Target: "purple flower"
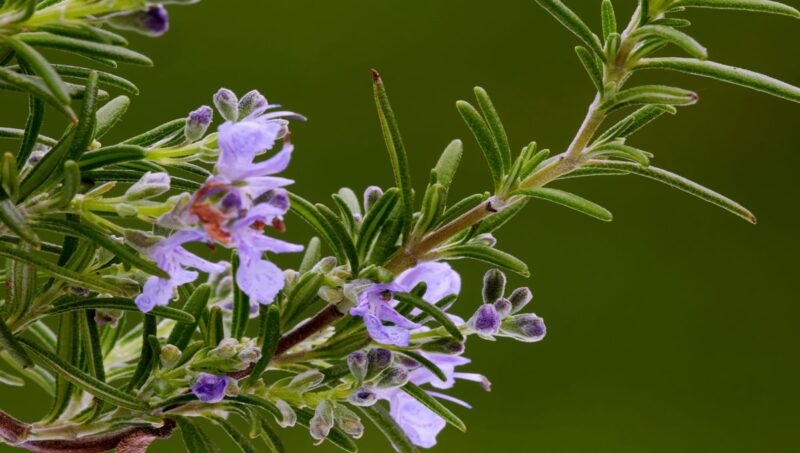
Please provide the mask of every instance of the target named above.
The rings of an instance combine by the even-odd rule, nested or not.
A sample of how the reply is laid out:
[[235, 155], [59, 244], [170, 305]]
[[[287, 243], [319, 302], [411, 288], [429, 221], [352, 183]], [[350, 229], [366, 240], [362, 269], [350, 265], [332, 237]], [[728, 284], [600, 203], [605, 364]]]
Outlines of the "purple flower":
[[108, 20], [109, 24], [114, 27], [119, 29], [133, 31], [147, 36], [156, 37], [160, 36], [167, 32], [169, 28], [169, 19], [167, 10], [161, 5], [152, 5], [144, 9], [131, 12], [126, 12], [115, 15]]
[[500, 332], [507, 336], [523, 342], [537, 342], [543, 339], [546, 335], [546, 325], [543, 319], [532, 313], [526, 313], [524, 314], [518, 314], [504, 320], [501, 325]]
[[490, 338], [498, 332], [501, 322], [501, 318], [494, 304], [482, 304], [470, 319], [467, 324], [470, 329], [480, 336], [486, 338]]
[[219, 376], [207, 373], [200, 373], [191, 388], [193, 393], [197, 396], [200, 401], [206, 403], [214, 403], [222, 401], [224, 398], [226, 389], [231, 379], [226, 375]]
[[184, 129], [186, 139], [192, 142], [199, 140], [205, 134], [213, 119], [213, 110], [208, 106], [205, 105], [193, 111], [188, 115], [186, 125]]
[[203, 240], [206, 236], [199, 230], [182, 230], [148, 248], [146, 254], [157, 263], [158, 267], [170, 275], [169, 279], [152, 276], [145, 282], [142, 292], [135, 301], [140, 310], [145, 313], [157, 306], [167, 305], [174, 295], [175, 289], [181, 285], [195, 281], [199, 274], [195, 271], [186, 270], [192, 268], [208, 273], [220, 272], [225, 269], [223, 264], [209, 262], [185, 250], [182, 245], [187, 242]]
[[[396, 303], [394, 299], [394, 293], [400, 291], [409, 291], [422, 281], [428, 286], [424, 298], [427, 302], [435, 302], [451, 294], [457, 294], [460, 290], [460, 276], [446, 263], [426, 262], [418, 265], [400, 274], [391, 284], [372, 284], [358, 295], [358, 305], [350, 310], [350, 315], [362, 317], [370, 337], [375, 341], [379, 343], [408, 347], [410, 336], [409, 329], [414, 329], [420, 327], [399, 313], [393, 308]], [[383, 322], [389, 322], [394, 325], [386, 326]]]

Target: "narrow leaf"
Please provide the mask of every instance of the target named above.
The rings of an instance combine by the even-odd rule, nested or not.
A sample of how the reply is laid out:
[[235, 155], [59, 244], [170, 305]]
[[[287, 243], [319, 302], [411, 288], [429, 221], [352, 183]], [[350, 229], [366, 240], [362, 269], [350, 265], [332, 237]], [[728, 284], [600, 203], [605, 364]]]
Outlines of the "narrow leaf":
[[610, 128], [597, 139], [596, 143], [600, 143], [619, 138], [626, 138], [647, 125], [665, 113], [675, 114], [676, 111], [674, 107], [666, 105], [649, 105], [641, 108], [631, 114]]
[[186, 123], [186, 118], [179, 118], [163, 124], [151, 130], [125, 140], [122, 144], [136, 145], [145, 147], [146, 146], [150, 146], [175, 135], [184, 130]]
[[14, 50], [19, 58], [20, 56], [36, 74], [41, 77], [45, 84], [56, 99], [63, 104], [68, 106], [71, 102], [71, 98], [69, 94], [66, 86], [56, 71], [42, 55], [26, 43], [14, 38], [8, 38], [7, 41]]
[[532, 188], [528, 189], [521, 189], [514, 194], [522, 195], [528, 197], [541, 199], [557, 203], [603, 221], [609, 221], [613, 220], [612, 214], [604, 208], [590, 201], [571, 193], [556, 189], [546, 188]]
[[442, 418], [449, 424], [463, 432], [466, 432], [466, 425], [453, 413], [440, 402], [417, 385], [410, 382], [401, 387], [402, 390]]
[[82, 171], [86, 171], [121, 163], [141, 160], [146, 157], [146, 150], [140, 146], [124, 144], [120, 144], [101, 148], [84, 155], [78, 162]]
[[40, 247], [40, 240], [30, 227], [23, 214], [19, 212], [14, 202], [7, 198], [0, 200], [0, 221], [12, 231], [18, 235], [22, 239], [36, 248]]
[[273, 357], [277, 349], [278, 343], [280, 336], [280, 311], [277, 305], [273, 304], [269, 306], [263, 321], [263, 325], [261, 329], [263, 333], [262, 344], [261, 357], [256, 363], [247, 381], [249, 383], [255, 383], [266, 369]]
[[348, 260], [353, 274], [357, 274], [359, 267], [359, 257], [353, 240], [339, 217], [331, 210], [326, 206], [319, 203], [315, 205], [317, 210], [322, 216], [324, 220], [328, 223], [329, 227], [333, 232]]
[[502, 157], [491, 131], [487, 123], [477, 110], [472, 105], [465, 101], [459, 101], [456, 103], [457, 109], [478, 143], [483, 153], [490, 171], [495, 188], [499, 188], [504, 174]]
[[399, 353], [408, 357], [418, 363], [432, 373], [443, 382], [447, 382], [447, 375], [432, 361], [423, 355], [414, 351], [400, 350]]
[[0, 350], [6, 350], [12, 358], [14, 360], [24, 369], [32, 368], [34, 364], [30, 357], [16, 339], [3, 318], [0, 318]]
[[617, 32], [617, 25], [615, 11], [611, 0], [603, 0], [601, 7], [601, 14], [603, 34], [604, 39], [608, 40], [609, 34]]
[[791, 17], [800, 18], [800, 11], [788, 5], [770, 0], [680, 0], [675, 6], [720, 9], [742, 10], [747, 11], [769, 13], [789, 16]]
[[57, 206], [63, 209], [68, 208], [71, 202], [78, 193], [79, 193], [81, 184], [81, 176], [80, 169], [77, 163], [73, 160], [69, 160], [64, 163], [63, 175], [64, 179]]
[[602, 69], [598, 64], [596, 57], [588, 50], [584, 47], [578, 45], [575, 50], [584, 68], [589, 76], [597, 91], [601, 93], [604, 91], [603, 76]]
[[34, 47], [55, 49], [77, 54], [83, 56], [87, 56], [124, 62], [139, 65], [148, 66], [152, 66], [153, 62], [147, 57], [139, 53], [126, 48], [114, 45], [100, 43], [69, 37], [57, 35], [45, 32], [18, 33], [17, 38]]
[[683, 32], [671, 27], [660, 25], [646, 25], [639, 28], [631, 34], [631, 39], [639, 39], [647, 37], [657, 37], [674, 44], [682, 49], [689, 54], [696, 58], [703, 60], [708, 58], [707, 49], [697, 42], [694, 38]]
[[182, 350], [186, 348], [197, 328], [197, 324], [201, 315], [206, 308], [211, 292], [211, 287], [207, 284], [203, 284], [198, 286], [184, 304], [182, 311], [192, 316], [196, 320], [192, 323], [175, 324], [166, 342], [175, 346]]
[[181, 433], [184, 444], [188, 453], [216, 453], [220, 450], [204, 430], [199, 427], [190, 417], [175, 417]]
[[323, 239], [334, 252], [337, 258], [341, 263], [347, 259], [341, 246], [338, 242], [336, 233], [331, 226], [313, 204], [293, 193], [290, 193], [290, 210], [311, 226]]
[[[60, 316], [56, 351], [58, 355], [62, 360], [72, 364], [78, 364], [80, 357], [80, 344], [79, 313], [69, 313]], [[55, 388], [53, 403], [45, 419], [51, 421], [57, 419], [66, 409], [71, 399], [74, 387], [72, 383], [62, 375], [54, 373], [56, 377]]]
[[16, 157], [17, 163], [17, 168], [20, 170], [27, 161], [37, 142], [40, 142], [51, 147], [55, 145], [56, 141], [47, 141], [49, 138], [39, 134], [43, 120], [44, 114], [44, 105], [43, 101], [33, 95], [29, 95], [29, 114], [26, 123], [24, 135], [23, 139]]
[[397, 452], [402, 453], [414, 453], [419, 452], [417, 448], [411, 441], [395, 420], [384, 407], [378, 404], [367, 407], [358, 407], [359, 410], [380, 430]]
[[530, 276], [529, 270], [526, 264], [517, 258], [505, 252], [492, 248], [474, 245], [462, 245], [448, 248], [443, 257], [446, 259], [456, 259], [467, 258], [479, 260], [516, 273], [524, 277]]
[[303, 274], [311, 270], [315, 264], [319, 262], [322, 257], [320, 240], [316, 237], [312, 237], [305, 249], [305, 251], [302, 262], [298, 269], [299, 274]]
[[40, 78], [20, 74], [4, 67], [0, 67], [0, 81], [12, 87], [26, 92], [36, 96], [46, 103], [53, 107], [71, 121], [76, 121], [75, 114], [71, 107], [60, 102], [49, 90]]
[[638, 104], [659, 105], [659, 104], [683, 106], [696, 104], [699, 95], [690, 91], [673, 87], [658, 85], [645, 85], [623, 90], [618, 93], [612, 98], [603, 104], [604, 109], [612, 110]]
[[[141, 312], [133, 300], [124, 298], [89, 298], [65, 297], [55, 302], [52, 309], [47, 314], [54, 315], [68, 312], [76, 310], [101, 309], [119, 310], [135, 312]], [[181, 323], [193, 324], [197, 321], [194, 316], [186, 311], [167, 306], [156, 306], [148, 314], [167, 319], [171, 319]]]
[[460, 341], [464, 341], [464, 336], [454, 322], [449, 317], [447, 314], [434, 305], [416, 296], [409, 293], [396, 293], [395, 296], [399, 302], [403, 302], [409, 304], [414, 307], [429, 315], [450, 334], [454, 338]]
[[[233, 305], [231, 315], [231, 330], [230, 328], [231, 337], [239, 340], [245, 335], [250, 315], [250, 298], [240, 287], [235, 277], [233, 285]], [[231, 254], [231, 275], [236, 276], [240, 265], [237, 251], [233, 250]]]
[[399, 189], [393, 188], [386, 191], [370, 209], [367, 213], [362, 222], [357, 241], [357, 251], [360, 257], [365, 258], [381, 229], [391, 214], [399, 200]]
[[108, 102], [103, 106], [97, 110], [96, 119], [95, 138], [100, 139], [118, 123], [127, 111], [130, 104], [130, 99], [126, 96], [118, 96]]
[[475, 87], [474, 92], [479, 106], [494, 139], [494, 143], [496, 144], [502, 164], [503, 173], [507, 172], [511, 165], [511, 150], [505, 129], [493, 104], [487, 92], [482, 87]]
[[155, 316], [151, 314], [146, 314], [142, 324], [140, 357], [133, 375], [128, 382], [127, 391], [132, 394], [135, 389], [140, 388], [146, 381], [153, 370], [153, 361], [159, 359], [154, 356], [152, 348], [150, 346], [149, 337], [157, 335], [157, 320]]
[[594, 52], [599, 56], [603, 58], [603, 50], [598, 36], [594, 34], [580, 17], [559, 0], [535, 0], [538, 4], [556, 18], [560, 23], [577, 36]]
[[607, 143], [592, 149], [591, 154], [594, 156], [608, 156], [615, 157], [635, 162], [645, 167], [649, 165], [652, 154], [643, 151], [629, 146], [618, 143]]
[[445, 189], [445, 193], [448, 192], [460, 163], [463, 153], [463, 144], [461, 140], [456, 139], [449, 143], [441, 155], [434, 169], [437, 176], [437, 182], [441, 184]]

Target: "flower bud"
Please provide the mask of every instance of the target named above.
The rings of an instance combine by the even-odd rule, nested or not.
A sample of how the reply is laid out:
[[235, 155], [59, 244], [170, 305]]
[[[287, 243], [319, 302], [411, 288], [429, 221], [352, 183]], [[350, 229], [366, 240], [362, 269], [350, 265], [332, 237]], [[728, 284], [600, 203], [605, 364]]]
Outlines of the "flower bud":
[[296, 426], [295, 425], [297, 421], [297, 416], [294, 410], [286, 401], [282, 400], [276, 400], [275, 404], [279, 411], [281, 415], [281, 419], [277, 421], [278, 425], [284, 428]]
[[382, 188], [375, 186], [370, 186], [365, 190], [363, 198], [364, 198], [364, 212], [367, 213], [370, 209], [377, 201], [383, 194]]
[[121, 319], [124, 313], [120, 310], [106, 309], [97, 309], [95, 313], [95, 322], [100, 326], [107, 324], [109, 324], [113, 327], [116, 328], [120, 319]]
[[506, 277], [504, 273], [497, 269], [491, 269], [485, 273], [483, 280], [483, 300], [485, 304], [491, 304], [504, 295], [506, 282]]
[[385, 389], [401, 387], [408, 382], [408, 371], [405, 367], [397, 366], [388, 369], [380, 378], [376, 385], [377, 388]]
[[230, 90], [222, 87], [213, 97], [214, 104], [221, 115], [226, 121], [234, 122], [238, 120], [238, 100], [235, 94]]
[[142, 231], [133, 229], [125, 229], [123, 233], [124, 240], [135, 247], [141, 249], [145, 249], [153, 246], [159, 243], [162, 239], [157, 236], [151, 235]]
[[167, 173], [161, 172], [147, 172], [133, 185], [125, 192], [125, 198], [129, 201], [134, 201], [156, 197], [166, 192], [170, 189], [170, 177]]
[[322, 286], [318, 292], [318, 296], [325, 301], [331, 304], [336, 304], [343, 300], [344, 296], [342, 289], [328, 286]]
[[362, 437], [364, 431], [364, 427], [360, 418], [352, 411], [342, 404], [337, 404], [334, 409], [334, 412], [337, 425], [347, 434], [356, 439]]
[[204, 136], [213, 120], [213, 109], [210, 107], [205, 105], [189, 113], [184, 130], [184, 135], [189, 142], [194, 142], [200, 139]]
[[497, 242], [496, 238], [490, 233], [486, 233], [479, 235], [474, 238], [470, 240], [470, 243], [474, 245], [482, 246], [491, 248], [495, 246]]
[[316, 407], [314, 416], [311, 419], [309, 423], [309, 428], [311, 436], [317, 441], [322, 441], [327, 437], [334, 425], [334, 412], [332, 403], [327, 400], [323, 400]]
[[226, 338], [221, 341], [218, 346], [210, 351], [209, 354], [214, 356], [220, 359], [226, 359], [234, 357], [237, 353], [237, 348], [239, 344], [237, 340], [232, 338]]
[[526, 287], [522, 287], [514, 290], [508, 299], [512, 306], [512, 314], [518, 312], [528, 304], [532, 299], [532, 294], [530, 289]]
[[312, 270], [324, 274], [326, 274], [330, 272], [336, 267], [337, 263], [337, 259], [332, 256], [323, 258], [313, 266]]
[[144, 9], [126, 12], [109, 17], [107, 22], [112, 27], [123, 30], [132, 31], [146, 36], [155, 37], [161, 36], [169, 30], [169, 19], [167, 10], [161, 5], [152, 5]]
[[511, 302], [508, 299], [502, 298], [497, 300], [494, 304], [494, 306], [498, 314], [501, 319], [505, 319], [507, 317], [511, 314], [512, 306]]
[[437, 353], [451, 355], [457, 355], [463, 353], [465, 349], [465, 345], [454, 338], [446, 337], [424, 343], [418, 347], [425, 352]]
[[506, 336], [510, 337], [523, 342], [536, 342], [542, 340], [546, 334], [546, 326], [543, 319], [532, 313], [526, 313], [513, 316], [503, 321], [501, 325], [501, 333]]
[[367, 387], [361, 387], [348, 395], [347, 400], [352, 404], [356, 406], [370, 406], [374, 404], [377, 400], [377, 394], [371, 389]]
[[121, 217], [133, 217], [138, 215], [138, 211], [135, 206], [125, 203], [118, 203], [114, 205], [115, 212]]
[[304, 391], [312, 389], [320, 385], [326, 376], [316, 369], [311, 369], [295, 376], [289, 383], [290, 388], [300, 391]]
[[482, 337], [491, 337], [498, 332], [501, 321], [500, 317], [494, 305], [492, 304], [482, 304], [466, 324], [475, 333]]
[[268, 104], [267, 100], [258, 90], [252, 90], [244, 95], [238, 103], [238, 111], [239, 118], [244, 118], [254, 112], [262, 112], [267, 108]]
[[356, 351], [347, 356], [347, 361], [348, 367], [351, 373], [356, 379], [358, 382], [362, 382], [366, 377], [368, 370], [369, 361], [366, 353], [362, 351]]
[[171, 344], [166, 344], [161, 348], [160, 359], [163, 368], [169, 368], [180, 360], [182, 354], [179, 348]]
[[388, 367], [393, 362], [393, 355], [391, 351], [383, 348], [372, 348], [368, 353], [368, 375], [373, 377]]
[[215, 403], [224, 400], [225, 391], [230, 379], [226, 375], [219, 376], [207, 373], [199, 373], [191, 389], [201, 402], [210, 403]]

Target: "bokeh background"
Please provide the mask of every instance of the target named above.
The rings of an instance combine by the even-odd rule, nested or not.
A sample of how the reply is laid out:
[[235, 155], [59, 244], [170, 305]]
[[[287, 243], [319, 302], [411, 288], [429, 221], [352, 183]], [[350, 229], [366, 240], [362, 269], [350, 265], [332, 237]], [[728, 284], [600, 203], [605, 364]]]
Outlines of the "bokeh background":
[[[471, 370], [487, 374], [495, 386], [490, 394], [471, 383], [460, 383], [453, 392], [474, 404], [474, 410], [457, 410], [470, 427], [466, 435], [449, 428], [440, 436], [438, 452], [506, 451], [533, 452], [770, 452], [799, 451], [800, 299], [797, 295], [800, 218], [797, 211], [800, 126], [798, 105], [716, 82], [670, 74], [647, 74], [639, 80], [666, 81], [699, 91], [701, 102], [640, 132], [631, 143], [656, 153], [655, 164], [679, 172], [741, 201], [760, 217], [756, 227], [682, 193], [633, 176], [590, 179], [561, 184], [610, 208], [616, 220], [608, 225], [552, 205], [534, 203], [499, 235], [499, 246], [526, 260], [533, 270], [531, 279], [511, 278], [511, 285], [531, 285], [535, 296], [532, 308], [547, 320], [550, 335], [540, 344], [470, 340]], [[471, 98], [473, 85], [483, 86], [491, 93], [516, 149], [532, 140], [557, 151], [568, 145], [594, 92], [573, 51], [576, 40], [532, 1], [426, 0], [273, 1], [205, 0], [196, 6], [171, 8], [172, 30], [161, 39], [133, 38], [133, 45], [155, 59], [156, 69], [126, 68], [121, 70], [143, 89], [116, 134], [121, 139], [207, 103], [220, 85], [242, 92], [258, 87], [271, 100], [308, 116], [310, 122], [293, 127], [297, 151], [288, 174], [297, 180], [294, 190], [315, 201], [329, 201], [329, 194], [346, 184], [359, 192], [370, 184], [391, 185], [391, 174], [373, 106], [369, 69], [378, 68], [384, 77], [410, 153], [416, 186], [421, 191], [441, 149], [453, 138], [465, 139], [466, 153], [453, 195], [465, 195], [488, 189], [489, 178], [479, 151], [454, 108], [455, 100]], [[717, 61], [744, 66], [800, 84], [800, 22], [786, 18], [730, 12], [691, 12], [695, 35]], [[0, 392], [0, 404], [27, 420], [35, 419], [47, 409], [45, 399], [32, 389]], [[479, 304], [479, 281], [485, 266], [458, 262], [466, 285], [455, 311], [467, 316]], [[23, 97], [7, 102], [5, 97], [0, 117], [4, 125], [23, 126]], [[599, 28], [599, 0], [568, 2], [594, 27]], [[313, 451], [309, 437], [300, 427], [289, 434], [289, 451]], [[362, 441], [362, 452], [390, 451], [385, 441], [371, 429]], [[305, 240], [310, 232], [298, 219], [289, 218], [289, 239]], [[155, 444], [153, 453], [180, 451], [180, 439]], [[630, 13], [634, 0], [616, 1], [620, 17]], [[334, 451], [332, 446], [319, 446], [314, 451]]]

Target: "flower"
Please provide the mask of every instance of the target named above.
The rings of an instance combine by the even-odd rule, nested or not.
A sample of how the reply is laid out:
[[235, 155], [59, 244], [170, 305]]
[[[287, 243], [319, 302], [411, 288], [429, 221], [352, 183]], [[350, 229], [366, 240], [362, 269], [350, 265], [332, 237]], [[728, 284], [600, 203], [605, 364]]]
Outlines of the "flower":
[[[409, 291], [422, 282], [426, 283], [427, 289], [423, 297], [427, 301], [432, 303], [452, 294], [457, 294], [460, 290], [460, 276], [446, 263], [426, 262], [418, 265], [401, 273], [393, 282], [386, 284], [372, 284], [358, 294], [358, 304], [350, 310], [350, 315], [362, 317], [370, 337], [378, 343], [407, 347], [410, 339], [409, 329], [414, 329], [420, 326], [406, 318], [393, 308], [396, 303], [393, 293]], [[383, 322], [391, 322], [393, 326], [385, 326]]]
[[192, 268], [208, 273], [221, 272], [225, 268], [223, 264], [209, 262], [185, 250], [182, 245], [187, 242], [203, 240], [206, 236], [199, 230], [182, 230], [148, 248], [145, 253], [157, 263], [158, 267], [169, 274], [170, 278], [163, 278], [151, 275], [145, 283], [141, 293], [134, 301], [141, 311], [147, 313], [157, 306], [167, 305], [174, 295], [175, 289], [181, 285], [195, 281], [199, 274], [195, 271], [186, 270]]
[[494, 304], [482, 304], [476, 311], [467, 323], [468, 327], [475, 333], [484, 338], [490, 338], [497, 333], [500, 327], [501, 317]]
[[230, 381], [230, 377], [223, 375], [220, 376], [207, 373], [199, 373], [194, 383], [191, 388], [193, 393], [197, 396], [200, 401], [206, 403], [214, 403], [222, 401], [224, 398], [226, 389]]
[[118, 29], [136, 32], [146, 36], [157, 37], [162, 35], [168, 31], [169, 27], [169, 19], [167, 10], [159, 4], [149, 6], [144, 9], [131, 12], [125, 12], [111, 16], [108, 21], [109, 25]]

